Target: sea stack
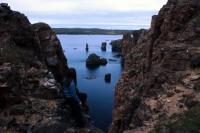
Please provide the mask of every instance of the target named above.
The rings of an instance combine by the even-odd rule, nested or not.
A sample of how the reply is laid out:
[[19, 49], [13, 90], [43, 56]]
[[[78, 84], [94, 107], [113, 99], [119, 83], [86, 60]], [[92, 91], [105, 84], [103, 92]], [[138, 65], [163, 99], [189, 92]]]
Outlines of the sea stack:
[[87, 42], [86, 45], [86, 49], [85, 47], [87, 53], [89, 50], [89, 46]]
[[106, 44], [106, 42], [102, 42], [101, 49], [102, 51], [106, 51], [107, 42]]
[[97, 68], [102, 65], [103, 66], [107, 64], [107, 59], [103, 58], [99, 58], [101, 57], [99, 56], [94, 53], [90, 54], [86, 60], [86, 66], [91, 69], [96, 68]]
[[106, 73], [108, 74], [105, 74], [104, 80], [106, 81], [104, 82], [110, 83], [111, 81], [111, 73]]

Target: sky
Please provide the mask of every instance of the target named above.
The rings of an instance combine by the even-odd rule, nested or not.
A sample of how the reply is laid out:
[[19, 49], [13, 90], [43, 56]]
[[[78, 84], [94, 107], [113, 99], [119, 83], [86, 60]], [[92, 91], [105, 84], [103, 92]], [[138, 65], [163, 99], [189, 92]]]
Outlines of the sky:
[[9, 4], [12, 10], [20, 11], [26, 15], [29, 19], [31, 23], [44, 22], [48, 23], [53, 27], [72, 27], [91, 28], [95, 28], [118, 29], [129, 29], [148, 28], [150, 24], [152, 15], [157, 14], [160, 8], [165, 4], [166, 4], [167, 0], [1, 0], [1, 1]]

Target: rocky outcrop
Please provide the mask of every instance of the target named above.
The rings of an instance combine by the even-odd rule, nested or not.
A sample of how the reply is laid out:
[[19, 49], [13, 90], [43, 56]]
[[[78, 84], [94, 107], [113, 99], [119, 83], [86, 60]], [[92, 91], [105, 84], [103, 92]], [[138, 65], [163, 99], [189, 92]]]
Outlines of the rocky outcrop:
[[90, 124], [90, 121], [85, 117], [86, 128], [82, 129], [77, 128], [70, 107], [63, 105], [64, 100], [61, 93], [62, 87], [60, 83], [59, 83], [67, 70], [67, 62], [64, 56], [60, 43], [55, 34], [47, 24], [39, 23], [40, 24], [31, 25], [26, 16], [18, 12], [12, 11], [7, 4], [0, 4], [0, 132], [13, 133], [30, 132], [37, 133], [50, 132], [48, 133], [65, 132], [81, 132], [85, 133], [92, 132], [101, 132]]
[[42, 54], [42, 58], [45, 60], [46, 64], [51, 72], [52, 72], [57, 81], [61, 83], [64, 76], [68, 75], [67, 74], [68, 67], [66, 58], [65, 57], [64, 53], [59, 40], [58, 39], [55, 32], [46, 24], [44, 23], [38, 23], [32, 25], [33, 30], [35, 31], [38, 36], [40, 44], [40, 50]]
[[90, 54], [86, 60], [86, 65], [87, 67], [92, 69], [95, 68], [99, 67], [101, 65], [106, 65], [107, 63], [107, 59], [103, 58], [99, 58], [101, 57], [97, 55], [93, 53], [94, 54]]
[[123, 48], [122, 52], [125, 59], [124, 66], [124, 71], [120, 80], [117, 85], [115, 92], [115, 104], [113, 112], [113, 121], [110, 129], [110, 133], [126, 133], [137, 132], [135, 133], [160, 132], [164, 133], [173, 132], [198, 132], [200, 126], [198, 122], [200, 120], [198, 116], [199, 112], [199, 104], [200, 100], [198, 90], [200, 81], [199, 79], [200, 75], [199, 60], [200, 55], [199, 52], [200, 35], [199, 37], [200, 19], [199, 21], [200, 13], [200, 1], [196, 0], [169, 0], [166, 5], [163, 6], [158, 15], [152, 17], [152, 22], [151, 27], [146, 33], [142, 30], [133, 33], [134, 40], [129, 36], [124, 35], [123, 44]]

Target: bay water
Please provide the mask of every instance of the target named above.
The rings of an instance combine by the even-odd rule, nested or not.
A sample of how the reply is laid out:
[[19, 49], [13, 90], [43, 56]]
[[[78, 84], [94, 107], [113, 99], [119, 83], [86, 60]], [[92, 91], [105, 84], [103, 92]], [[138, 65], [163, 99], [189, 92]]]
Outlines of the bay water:
[[[123, 35], [58, 35], [58, 37], [61, 42], [65, 54], [67, 58], [69, 67], [75, 68], [77, 72], [78, 89], [82, 92], [84, 92], [88, 94], [89, 113], [93, 122], [96, 127], [100, 128], [106, 132], [107, 132], [112, 119], [112, 110], [114, 103], [114, 92], [115, 86], [120, 77], [122, 69], [120, 61], [120, 57], [116, 57], [117, 53], [112, 52], [109, 43], [113, 40], [121, 39]], [[108, 64], [105, 66], [101, 66], [95, 69], [88, 69], [85, 62], [87, 58], [91, 53], [94, 53], [101, 57], [108, 59]], [[103, 80], [106, 73], [111, 73], [111, 82], [107, 83]], [[107, 42], [107, 51], [101, 51], [101, 42]], [[85, 49], [87, 42], [89, 46], [89, 50], [88, 53]]]

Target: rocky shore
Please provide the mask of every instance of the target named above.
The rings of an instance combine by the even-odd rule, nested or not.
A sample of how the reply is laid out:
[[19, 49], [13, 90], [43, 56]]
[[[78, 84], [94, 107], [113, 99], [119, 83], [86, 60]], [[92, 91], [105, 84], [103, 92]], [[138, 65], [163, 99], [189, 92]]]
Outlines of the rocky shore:
[[62, 90], [61, 81], [63, 77], [68, 69], [67, 60], [64, 55], [61, 45], [55, 33], [48, 25], [43, 23], [31, 24], [25, 15], [15, 11], [12, 11], [7, 4], [0, 4], [0, 132], [13, 133], [20, 133], [24, 132], [33, 133], [46, 133], [44, 132], [53, 133], [101, 133], [102, 131], [94, 127], [91, 123], [87, 115], [84, 115], [85, 122], [87, 126], [81, 129], [77, 128], [75, 121], [71, 114], [72, 114], [70, 107], [63, 105], [64, 100], [62, 94]]
[[121, 78], [116, 87], [115, 94], [115, 101], [112, 124], [109, 133], [176, 133], [174, 132], [182, 133], [197, 133], [200, 129], [200, 97], [199, 93], [200, 85], [200, 62], [199, 64], [200, 56], [200, 35], [199, 37], [200, 29], [200, 0], [168, 0], [167, 4], [163, 6], [158, 15], [153, 16], [152, 19], [151, 27], [148, 31], [142, 30], [137, 31], [124, 35], [122, 49], [122, 54], [125, 60], [124, 65], [124, 70]]

